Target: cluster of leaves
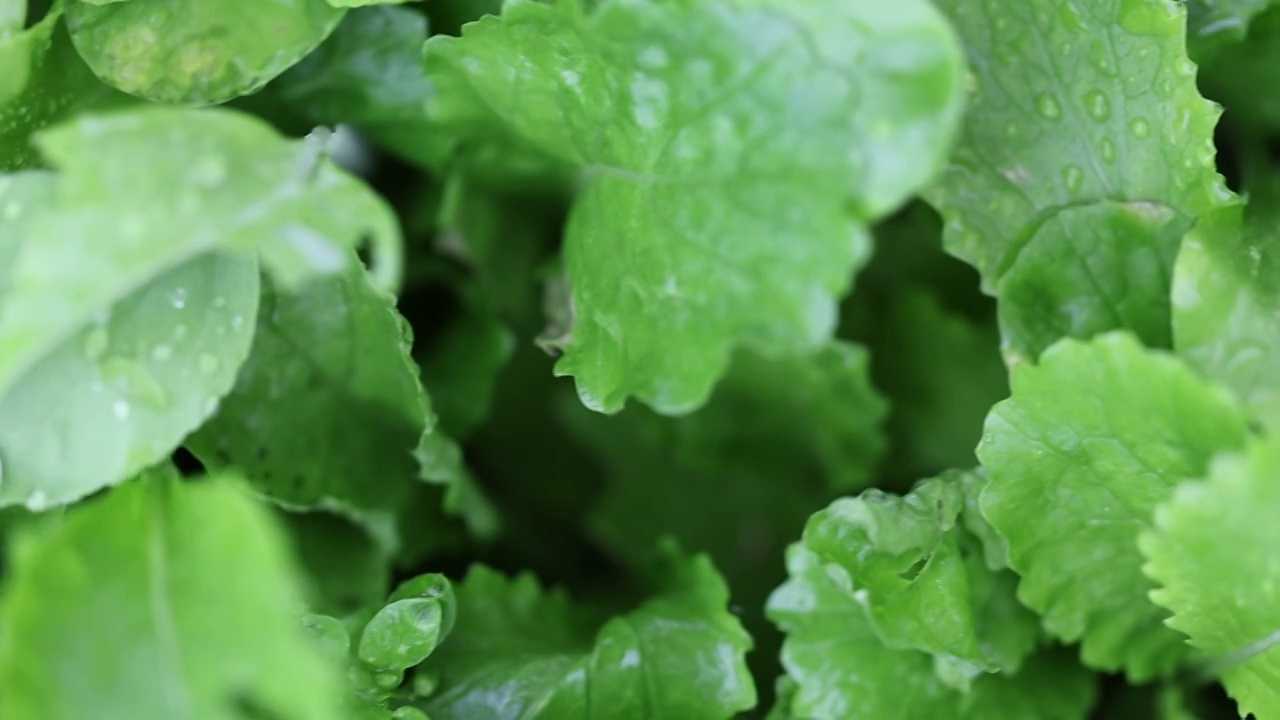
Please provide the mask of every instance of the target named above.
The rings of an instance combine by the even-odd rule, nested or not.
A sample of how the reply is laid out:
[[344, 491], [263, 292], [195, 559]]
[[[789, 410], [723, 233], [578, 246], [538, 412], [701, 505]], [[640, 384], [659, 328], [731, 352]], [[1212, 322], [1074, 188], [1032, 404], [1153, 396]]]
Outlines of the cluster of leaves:
[[1271, 151], [1280, 129], [1280, 3], [1259, 0], [435, 0], [0, 0], [0, 718], [137, 720], [797, 719], [1280, 718], [1280, 169]]

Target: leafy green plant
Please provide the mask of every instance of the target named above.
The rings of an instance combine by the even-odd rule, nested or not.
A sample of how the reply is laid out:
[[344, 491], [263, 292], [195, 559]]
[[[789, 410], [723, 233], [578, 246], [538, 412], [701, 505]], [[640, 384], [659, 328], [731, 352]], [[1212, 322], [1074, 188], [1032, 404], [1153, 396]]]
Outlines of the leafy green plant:
[[432, 0], [426, 3], [335, 0], [0, 0], [0, 716], [6, 720], [562, 720], [819, 720], [1280, 718], [1280, 323], [1279, 6], [1266, 0]]

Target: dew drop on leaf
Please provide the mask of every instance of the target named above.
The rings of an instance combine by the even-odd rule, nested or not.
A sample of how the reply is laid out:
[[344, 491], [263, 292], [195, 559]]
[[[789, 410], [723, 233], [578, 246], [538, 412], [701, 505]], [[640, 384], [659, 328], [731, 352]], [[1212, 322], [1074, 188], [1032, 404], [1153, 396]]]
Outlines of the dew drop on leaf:
[[29, 495], [24, 504], [27, 509], [32, 512], [40, 512], [48, 507], [48, 498], [46, 494], [43, 490], [35, 490]]
[[1062, 171], [1062, 180], [1067, 192], [1073, 195], [1078, 194], [1082, 186], [1083, 177], [1083, 173], [1080, 167], [1076, 165], [1066, 165]]
[[1084, 98], [1086, 107], [1090, 116], [1095, 120], [1099, 122], [1105, 122], [1111, 118], [1111, 111], [1110, 102], [1104, 93], [1097, 90], [1092, 90], [1085, 94]]
[[1062, 114], [1061, 107], [1056, 97], [1050, 93], [1042, 93], [1036, 97], [1036, 106], [1040, 114], [1048, 119], [1059, 119]]
[[1100, 152], [1103, 160], [1110, 163], [1116, 161], [1116, 150], [1113, 142], [1109, 139], [1103, 139], [1100, 146]]

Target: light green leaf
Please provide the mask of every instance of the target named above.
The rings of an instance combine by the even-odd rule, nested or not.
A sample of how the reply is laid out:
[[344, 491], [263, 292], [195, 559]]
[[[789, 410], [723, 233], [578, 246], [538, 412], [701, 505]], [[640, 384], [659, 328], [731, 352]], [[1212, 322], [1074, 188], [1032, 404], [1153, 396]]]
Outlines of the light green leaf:
[[782, 657], [784, 667], [797, 686], [790, 700], [790, 717], [812, 720], [922, 720], [926, 718], [953, 718], [957, 720], [1084, 720], [1093, 702], [1095, 691], [1093, 677], [1066, 653], [1054, 652], [1034, 655], [1016, 675], [984, 675], [976, 678], [967, 694], [944, 684], [935, 671], [933, 659], [925, 652], [887, 647], [876, 633], [848, 575], [839, 565], [828, 563], [803, 545], [796, 545], [787, 556], [791, 579], [770, 598], [768, 614], [787, 634]]
[[487, 17], [465, 27], [461, 38], [432, 37], [426, 51], [428, 74], [438, 88], [432, 118], [465, 141], [508, 132], [516, 141], [577, 171], [583, 187], [569, 219], [564, 253], [576, 318], [556, 373], [575, 376], [584, 405], [615, 413], [631, 394], [665, 414], [687, 413], [705, 402], [736, 346], [746, 345], [771, 355], [814, 349], [831, 335], [836, 301], [867, 254], [865, 223], [889, 213], [936, 173], [950, 144], [961, 108], [961, 57], [950, 28], [926, 1], [912, 0], [887, 4], [834, 2], [604, 0], [587, 12], [578, 0], [508, 3], [501, 17]]
[[1280, 418], [1280, 287], [1280, 235], [1271, 223], [1246, 219], [1243, 207], [1231, 206], [1204, 216], [1187, 236], [1177, 262], [1173, 290], [1175, 344], [1179, 352], [1199, 371], [1230, 386], [1254, 412], [1275, 420]]
[[67, 3], [66, 22], [77, 50], [100, 79], [119, 90], [157, 102], [202, 105], [219, 103], [259, 89], [318, 46], [336, 26], [345, 12], [323, 0], [274, 0], [266, 4], [249, 0], [133, 0], [99, 5], [85, 2]]
[[980, 270], [985, 290], [997, 296], [1006, 354], [1013, 362], [1034, 358], [1060, 336], [1085, 338], [1113, 329], [1130, 329], [1151, 346], [1169, 346], [1169, 281], [1179, 238], [1199, 215], [1230, 197], [1216, 170], [1213, 130], [1220, 111], [1197, 92], [1194, 65], [1185, 57], [1185, 10], [1173, 0], [1036, 0], [997, 7], [988, 0], [940, 0], [940, 7], [950, 16], [966, 44], [972, 69], [970, 100], [962, 139], [940, 183], [926, 195], [946, 218], [945, 247]]
[[[435, 430], [435, 418], [410, 353], [411, 335], [391, 296], [373, 286], [361, 264], [352, 258], [345, 273], [315, 280], [292, 293], [268, 283], [264, 290], [252, 355], [242, 368], [234, 390], [222, 402], [219, 413], [190, 438], [186, 445], [210, 467], [229, 466], [243, 470], [256, 489], [285, 506], [328, 508], [360, 520], [367, 526], [394, 525], [397, 513], [432, 500], [414, 451], [430, 442], [424, 453], [434, 480], [446, 482], [463, 473], [459, 449]], [[417, 527], [414, 532], [431, 534], [432, 527]]]
[[987, 480], [977, 472], [952, 472], [923, 482], [903, 498], [871, 489], [858, 497], [839, 500], [810, 518], [801, 543], [856, 589], [854, 597], [865, 610], [875, 632], [887, 647], [922, 651], [934, 656], [934, 664], [942, 682], [967, 691], [972, 680], [985, 672], [1016, 673], [1042, 637], [1037, 616], [1018, 604], [1014, 594], [1018, 578], [1008, 571], [993, 571], [984, 560], [993, 548], [984, 548], [983, 539], [971, 533], [966, 525], [983, 522], [973, 501]]
[[562, 592], [543, 590], [531, 575], [508, 579], [482, 566], [475, 567], [457, 588], [458, 614], [454, 631], [426, 663], [440, 672], [441, 686], [423, 707], [433, 720], [456, 720], [476, 718], [532, 720], [589, 717], [603, 712], [618, 720], [662, 718], [725, 720], [755, 705], [756, 693], [742, 658], [752, 642], [727, 608], [727, 591], [708, 559], [672, 560], [659, 592], [630, 613], [614, 618], [594, 632]]
[[1190, 636], [1190, 643], [1209, 656], [1209, 668], [1214, 670], [1239, 706], [1241, 715], [1269, 718], [1280, 715], [1280, 564], [1274, 550], [1280, 542], [1280, 527], [1274, 521], [1280, 511], [1280, 444], [1273, 438], [1252, 442], [1242, 455], [1225, 456], [1214, 462], [1207, 481], [1184, 484], [1155, 514], [1155, 528], [1141, 536], [1141, 548], [1148, 561], [1144, 569], [1161, 587], [1150, 594], [1153, 600], [1174, 613], [1168, 624]]
[[25, 24], [27, 12], [27, 0], [0, 0], [0, 39], [4, 39], [22, 30]]
[[1110, 333], [1086, 342], [1063, 340], [1044, 354], [1038, 367], [1024, 366], [1013, 371], [1013, 397], [992, 409], [978, 454], [991, 479], [981, 498], [982, 511], [993, 527], [1009, 541], [1009, 565], [1022, 576], [1018, 597], [1043, 616], [1046, 630], [1067, 642], [1082, 640], [1082, 657], [1088, 665], [1108, 670], [1123, 670], [1135, 682], [1171, 671], [1185, 655], [1183, 638], [1161, 625], [1166, 613], [1145, 598], [1152, 584], [1142, 573], [1136, 537], [1150, 523], [1153, 510], [1184, 479], [1201, 475], [1215, 453], [1241, 446], [1246, 433], [1246, 417], [1228, 393], [1198, 376], [1175, 357], [1145, 349], [1128, 334]]
[[299, 599], [285, 543], [269, 514], [240, 491], [227, 476], [194, 483], [179, 482], [171, 470], [163, 469], [67, 513], [63, 521], [23, 535], [11, 547], [11, 570], [0, 611], [0, 714], [7, 718], [126, 720], [235, 720], [255, 713], [268, 716], [325, 720], [344, 718], [337, 692], [341, 679], [302, 632], [296, 613]]
[[[38, 360], [0, 393], [0, 456], [3, 460], [0, 506], [24, 502], [31, 511], [67, 503], [122, 480], [168, 456], [184, 437], [214, 412], [219, 398], [231, 388], [238, 368], [248, 355], [253, 335], [252, 320], [258, 305], [258, 263], [251, 257], [209, 254], [190, 260], [141, 285], [58, 344], [42, 349]], [[4, 311], [24, 307], [24, 276], [19, 276]], [[64, 273], [68, 257], [60, 254], [56, 271]], [[0, 345], [6, 338], [6, 325], [0, 322]], [[83, 260], [69, 259], [83, 268], [89, 265]]]
[[[269, 98], [284, 105], [283, 111], [300, 115], [312, 124], [334, 125], [340, 123], [351, 125], [374, 142], [417, 164], [434, 167], [446, 156], [449, 136], [436, 130], [427, 120], [426, 103], [434, 92], [422, 65], [422, 47], [427, 35], [427, 22], [423, 13], [400, 7], [382, 6], [352, 10], [326, 41], [264, 89]], [[340, 3], [330, 1], [336, 6], [369, 5], [365, 2]]]
[[246, 356], [258, 307], [258, 253], [280, 281], [299, 285], [309, 274], [338, 271], [348, 260], [348, 250], [368, 230], [395, 275], [399, 237], [391, 212], [374, 194], [320, 158], [305, 144], [285, 142], [257, 121], [230, 112], [151, 109], [80, 120], [40, 134], [38, 145], [58, 170], [52, 194], [25, 209], [20, 245], [0, 308], [0, 456], [5, 464], [0, 504], [24, 501], [35, 507], [66, 502], [118, 481], [167, 456], [184, 436], [211, 414]]

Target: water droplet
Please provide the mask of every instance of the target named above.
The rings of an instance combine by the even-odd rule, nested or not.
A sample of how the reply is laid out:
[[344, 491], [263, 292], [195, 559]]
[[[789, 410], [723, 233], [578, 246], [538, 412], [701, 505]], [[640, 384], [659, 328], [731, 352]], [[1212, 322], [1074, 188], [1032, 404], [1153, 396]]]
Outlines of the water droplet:
[[153, 359], [162, 362], [168, 360], [172, 355], [173, 351], [172, 347], [166, 344], [162, 344], [155, 346], [152, 350], [151, 355]]
[[1093, 90], [1086, 93], [1084, 97], [1084, 101], [1088, 112], [1093, 119], [1099, 122], [1104, 122], [1110, 119], [1111, 113], [1110, 102], [1106, 95], [1097, 90]]
[[218, 358], [210, 354], [202, 354], [199, 358], [198, 363], [200, 372], [206, 375], [211, 375], [219, 369], [220, 365]]
[[1144, 138], [1148, 137], [1150, 128], [1146, 120], [1139, 118], [1135, 118], [1130, 123], [1131, 130], [1136, 137], [1140, 138]]
[[170, 295], [170, 304], [176, 309], [181, 309], [185, 308], [187, 301], [187, 294], [186, 289], [182, 287], [179, 287], [174, 289]]
[[1083, 173], [1080, 167], [1073, 165], [1066, 165], [1062, 171], [1062, 177], [1063, 183], [1068, 193], [1073, 195], [1078, 194], [1082, 186], [1083, 178]]
[[187, 336], [188, 330], [187, 326], [184, 324], [179, 324], [174, 327], [172, 335], [175, 340], [180, 342]]
[[227, 304], [227, 300], [224, 296], [218, 295], [213, 300], [213, 306], [219, 308], [223, 307]]
[[1066, 2], [1061, 5], [1059, 11], [1059, 16], [1063, 26], [1067, 29], [1073, 31], [1080, 30], [1084, 24], [1080, 11], [1075, 6], [1073, 2]]
[[243, 327], [244, 321], [244, 317], [240, 315], [236, 315], [231, 318], [230, 324], [233, 330], [239, 330]]
[[1114, 162], [1116, 159], [1116, 150], [1114, 145], [1110, 139], [1106, 139], [1104, 138], [1100, 145], [1100, 151], [1102, 159], [1107, 162]]
[[112, 413], [117, 420], [124, 420], [128, 418], [131, 410], [129, 403], [123, 400], [116, 400], [112, 406]]
[[1005, 134], [1009, 137], [1016, 137], [1020, 132], [1017, 124], [1011, 121], [1007, 121], [1004, 127]]
[[84, 350], [86, 359], [93, 361], [100, 359], [106, 352], [109, 342], [109, 335], [106, 328], [100, 325], [92, 328], [86, 333], [84, 340]]
[[6, 220], [15, 220], [21, 212], [21, 207], [17, 201], [9, 201], [5, 206], [3, 215]]
[[49, 505], [48, 495], [43, 490], [37, 489], [32, 492], [25, 501], [25, 507], [32, 512], [40, 512], [46, 509]]
[[399, 686], [403, 681], [403, 672], [379, 672], [373, 676], [374, 683], [380, 688], [387, 690], [393, 689]]
[[1042, 93], [1036, 97], [1036, 105], [1038, 110], [1042, 116], [1048, 119], [1059, 119], [1062, 113], [1061, 107], [1056, 97], [1050, 93]]

